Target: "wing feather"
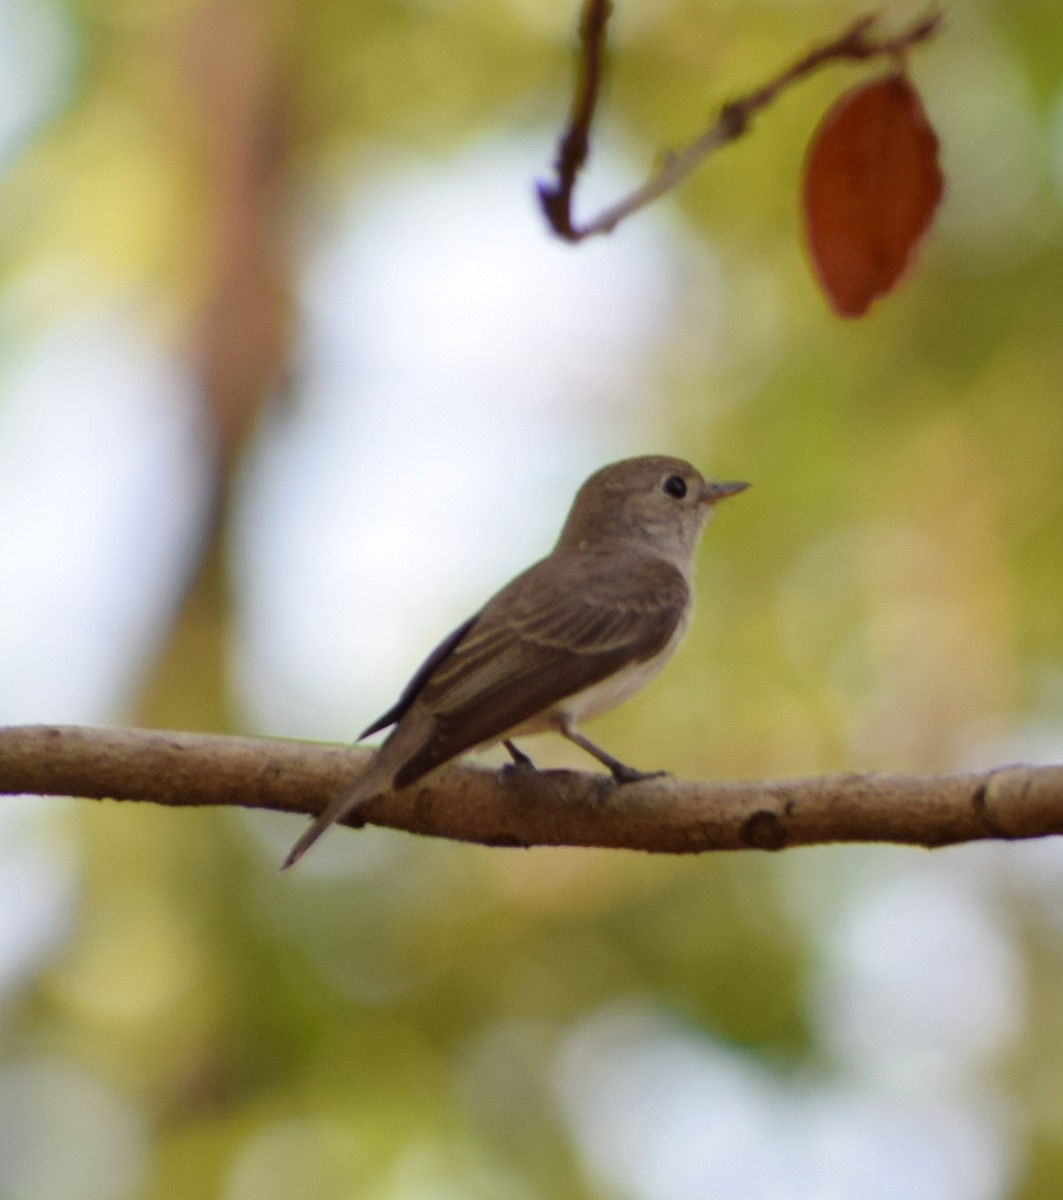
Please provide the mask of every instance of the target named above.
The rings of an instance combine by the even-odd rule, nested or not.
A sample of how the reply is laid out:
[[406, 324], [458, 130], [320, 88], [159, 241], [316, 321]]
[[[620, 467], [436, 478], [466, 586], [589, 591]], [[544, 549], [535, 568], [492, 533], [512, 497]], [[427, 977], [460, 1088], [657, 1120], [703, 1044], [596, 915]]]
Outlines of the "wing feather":
[[[605, 679], [624, 666], [652, 658], [667, 646], [686, 608], [689, 587], [681, 572], [663, 560], [635, 556], [625, 565], [614, 556], [573, 554], [568, 562], [558, 563], [555, 556], [530, 568], [495, 596], [422, 684], [415, 702], [434, 717], [434, 733], [395, 776], [396, 786], [404, 786], [464, 750], [498, 738], [565, 699]], [[624, 573], [623, 595], [617, 596], [617, 570]]]
[[443, 663], [476, 622], [478, 614], [465, 621], [440, 642], [428, 656], [411, 679], [395, 704], [363, 731], [357, 739], [359, 741], [382, 729], [399, 721], [414, 702], [426, 682], [439, 665]]

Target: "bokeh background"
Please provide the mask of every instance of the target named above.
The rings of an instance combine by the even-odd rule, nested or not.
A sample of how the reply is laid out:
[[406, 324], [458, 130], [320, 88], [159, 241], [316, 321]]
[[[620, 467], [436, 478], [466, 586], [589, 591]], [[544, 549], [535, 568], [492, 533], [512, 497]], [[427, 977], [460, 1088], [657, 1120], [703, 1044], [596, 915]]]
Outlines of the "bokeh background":
[[[426, 650], [510, 574], [549, 547], [577, 483], [601, 463], [633, 452], [670, 451], [755, 488], [719, 512], [698, 556], [698, 612], [687, 644], [662, 678], [591, 731], [627, 761], [692, 777], [762, 777], [833, 769], [952, 770], [1063, 755], [1063, 403], [1063, 8], [1047, 1], [960, 0], [911, 66], [942, 143], [949, 193], [913, 277], [860, 324], [839, 323], [816, 291], [799, 243], [798, 178], [804, 147], [830, 101], [869, 72], [836, 67], [790, 93], [674, 196], [605, 239], [573, 249], [548, 238], [532, 201], [568, 105], [575, 7], [570, 0], [0, 0], [0, 721], [107, 722], [346, 740], [389, 705]], [[485, 850], [378, 831], [337, 831], [283, 878], [276, 865], [302, 823], [273, 813], [191, 812], [25, 797], [0, 804], [0, 1196], [5, 1200], [1039, 1200], [1063, 1195], [1063, 849], [1051, 842], [921, 851], [856, 846], [676, 860], [610, 852]], [[637, 182], [654, 155], [698, 132], [712, 104], [756, 84], [862, 11], [842, 2], [620, 2], [605, 106], [582, 211]], [[536, 758], [586, 767], [576, 751], [543, 739]], [[895, 3], [887, 23], [919, 15]]]

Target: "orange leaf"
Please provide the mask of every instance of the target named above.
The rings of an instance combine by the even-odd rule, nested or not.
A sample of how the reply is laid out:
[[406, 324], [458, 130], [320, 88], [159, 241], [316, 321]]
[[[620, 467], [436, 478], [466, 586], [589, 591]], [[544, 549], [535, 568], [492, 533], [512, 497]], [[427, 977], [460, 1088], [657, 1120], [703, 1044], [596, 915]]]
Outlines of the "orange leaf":
[[896, 73], [863, 85], [842, 97], [823, 119], [811, 143], [804, 167], [803, 200], [806, 236], [813, 265], [835, 313], [844, 317], [862, 316], [874, 299], [889, 292], [903, 274], [922, 235], [926, 232], [943, 191], [943, 179], [937, 162], [938, 142], [915, 89], [903, 74]]

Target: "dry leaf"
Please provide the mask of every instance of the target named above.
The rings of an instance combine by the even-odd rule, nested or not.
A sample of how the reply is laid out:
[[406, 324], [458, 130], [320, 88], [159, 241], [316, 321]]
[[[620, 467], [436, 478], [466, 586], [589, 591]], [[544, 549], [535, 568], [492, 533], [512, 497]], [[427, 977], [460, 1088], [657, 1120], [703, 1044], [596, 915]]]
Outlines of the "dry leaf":
[[806, 235], [815, 270], [836, 314], [846, 317], [862, 316], [874, 298], [888, 293], [903, 274], [921, 237], [927, 230], [944, 188], [937, 160], [938, 142], [914, 87], [902, 73], [896, 73], [861, 86], [842, 97], [821, 122], [811, 144], [804, 168], [803, 204]]

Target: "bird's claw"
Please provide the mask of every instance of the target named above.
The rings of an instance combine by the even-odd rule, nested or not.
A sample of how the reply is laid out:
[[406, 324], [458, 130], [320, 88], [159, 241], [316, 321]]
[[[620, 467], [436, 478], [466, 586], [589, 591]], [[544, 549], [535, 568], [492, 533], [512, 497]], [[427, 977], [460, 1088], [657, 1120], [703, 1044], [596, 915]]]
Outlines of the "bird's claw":
[[669, 777], [671, 772], [661, 770], [650, 772], [644, 772], [620, 763], [619, 765], [611, 771], [614, 782], [619, 785]]
[[528, 776], [530, 774], [540, 774], [539, 768], [527, 757], [524, 761], [513, 761], [502, 764], [496, 771], [496, 779], [501, 784], [515, 781], [519, 778]]

